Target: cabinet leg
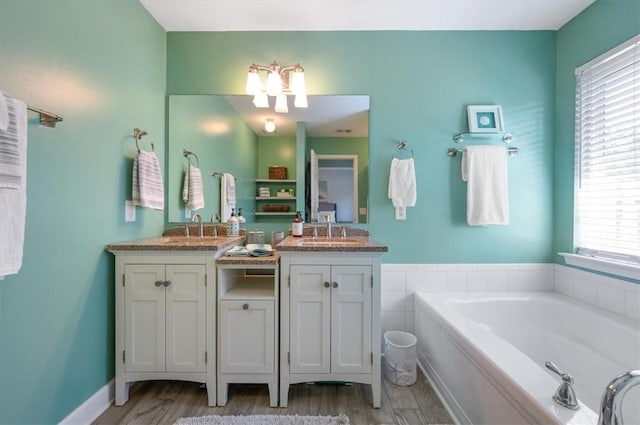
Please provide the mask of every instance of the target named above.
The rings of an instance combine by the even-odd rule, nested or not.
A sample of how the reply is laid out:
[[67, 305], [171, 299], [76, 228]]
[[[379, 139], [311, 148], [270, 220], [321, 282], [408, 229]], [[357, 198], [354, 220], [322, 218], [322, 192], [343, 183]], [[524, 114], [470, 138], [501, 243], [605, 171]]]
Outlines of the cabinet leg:
[[215, 383], [209, 382], [206, 383], [206, 384], [208, 400], [208, 406], [211, 407], [215, 407], [216, 405], [216, 390]]
[[278, 396], [277, 385], [277, 381], [273, 381], [268, 383], [269, 396], [270, 400], [270, 407], [278, 407]]
[[289, 384], [287, 380], [286, 384], [281, 382], [280, 389], [280, 407], [287, 407], [288, 401]]
[[115, 383], [115, 405], [120, 406], [124, 405], [129, 399], [129, 388], [130, 384], [129, 382], [125, 382], [121, 379], [116, 378]]
[[225, 382], [220, 382], [220, 380], [218, 380], [217, 398], [218, 402], [217, 401], [218, 406], [224, 406], [227, 404], [228, 396], [228, 384]]
[[371, 385], [373, 403], [372, 403], [374, 408], [380, 408], [381, 406], [381, 381], [379, 380], [374, 380], [374, 381]]

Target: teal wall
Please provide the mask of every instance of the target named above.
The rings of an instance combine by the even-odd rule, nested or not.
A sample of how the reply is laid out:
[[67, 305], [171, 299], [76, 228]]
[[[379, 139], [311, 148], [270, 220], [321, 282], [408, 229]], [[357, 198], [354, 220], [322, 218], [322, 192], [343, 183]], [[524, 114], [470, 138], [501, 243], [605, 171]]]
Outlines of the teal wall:
[[[576, 68], [640, 33], [640, 0], [599, 0], [559, 30], [557, 40], [556, 113], [555, 156], [554, 239], [554, 254], [561, 252], [573, 252], [573, 209], [574, 189], [573, 178], [574, 163], [575, 77], [574, 72]], [[553, 259], [560, 263], [564, 262], [557, 254]]]
[[61, 115], [65, 119], [54, 130], [37, 125], [37, 115], [29, 113], [26, 235], [22, 270], [0, 282], [0, 424], [56, 424], [114, 377], [114, 291], [114, 260], [104, 249], [107, 243], [155, 235], [162, 231], [164, 212], [138, 209], [136, 223], [124, 223], [124, 200], [131, 195], [131, 168], [135, 150], [133, 127], [140, 127], [150, 134], [141, 141], [146, 149], [152, 140], [162, 162], [164, 158], [164, 140], [166, 36], [163, 30], [136, 0], [56, 0], [1, 0], [0, 5], [0, 89], [32, 105]]
[[[555, 92], [556, 33], [552, 31], [515, 32], [424, 32], [333, 32], [169, 33], [167, 37], [167, 93], [172, 94], [243, 94], [247, 67], [252, 63], [269, 63], [273, 58], [282, 63], [299, 62], [305, 67], [308, 92], [314, 94], [369, 94], [371, 99], [370, 130], [370, 228], [373, 236], [390, 247], [382, 261], [392, 263], [544, 262], [552, 259], [553, 147]], [[507, 227], [470, 227], [466, 225], [466, 185], [460, 180], [460, 159], [446, 157], [447, 148], [453, 146], [452, 135], [466, 128], [466, 104], [502, 104], [507, 127], [514, 135], [514, 145], [521, 149], [521, 154], [509, 159], [511, 225]], [[387, 196], [388, 173], [393, 149], [397, 139], [406, 140], [415, 153], [418, 194], [416, 207], [408, 209], [406, 221], [394, 221], [394, 210]], [[466, 143], [484, 143], [486, 139], [476, 138]]]
[[[167, 146], [167, 180], [165, 184], [167, 188], [168, 223], [186, 222], [184, 203], [182, 199], [184, 176], [188, 161], [183, 155], [183, 148], [197, 154], [202, 176], [203, 189], [205, 198], [205, 207], [195, 212], [201, 215], [204, 220], [208, 221], [213, 213], [220, 213], [220, 177], [211, 177], [212, 171], [233, 174], [236, 179], [237, 206], [243, 209], [243, 215], [253, 211], [255, 192], [257, 136], [224, 98], [217, 96], [169, 96], [169, 107], [168, 130], [170, 142]], [[196, 166], [196, 160], [191, 156], [192, 164]]]

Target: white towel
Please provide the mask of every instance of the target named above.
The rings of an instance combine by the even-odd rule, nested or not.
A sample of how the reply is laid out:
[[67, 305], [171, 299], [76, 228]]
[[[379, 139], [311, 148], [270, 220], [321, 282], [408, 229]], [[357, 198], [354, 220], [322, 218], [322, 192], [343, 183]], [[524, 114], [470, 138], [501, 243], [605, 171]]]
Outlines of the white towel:
[[227, 221], [236, 205], [235, 178], [232, 174], [227, 173], [223, 173], [221, 180], [221, 220], [223, 223]]
[[7, 101], [4, 94], [0, 90], [0, 130], [7, 130], [9, 123], [9, 113]]
[[185, 202], [185, 206], [192, 211], [204, 208], [204, 198], [201, 171], [199, 168], [189, 165], [185, 172], [183, 192], [183, 201]]
[[497, 146], [477, 145], [466, 147], [463, 152], [461, 168], [462, 180], [467, 182], [467, 222], [470, 226], [475, 225], [509, 225], [509, 219], [507, 152], [505, 146]]
[[158, 159], [154, 152], [148, 152], [140, 149], [134, 161], [132, 181], [132, 199], [135, 205], [160, 210], [164, 210], [164, 189], [162, 180], [162, 176]]
[[0, 92], [0, 188], [19, 189], [21, 185], [21, 181], [24, 177], [24, 170], [21, 164], [23, 159], [21, 153], [21, 148], [22, 142], [18, 134], [19, 128], [17, 121], [16, 106], [12, 98]]
[[21, 179], [18, 189], [0, 188], [0, 277], [18, 273], [22, 264], [26, 211], [26, 191], [27, 139], [27, 111], [25, 103], [15, 99], [6, 98], [6, 102], [14, 110], [15, 116], [10, 120], [17, 128], [19, 158]]
[[396, 209], [396, 217], [405, 217], [405, 208], [415, 206], [416, 199], [417, 195], [416, 190], [416, 186], [415, 167], [413, 158], [407, 159], [401, 159], [393, 158], [391, 164], [388, 188], [388, 198], [391, 199], [393, 205]]

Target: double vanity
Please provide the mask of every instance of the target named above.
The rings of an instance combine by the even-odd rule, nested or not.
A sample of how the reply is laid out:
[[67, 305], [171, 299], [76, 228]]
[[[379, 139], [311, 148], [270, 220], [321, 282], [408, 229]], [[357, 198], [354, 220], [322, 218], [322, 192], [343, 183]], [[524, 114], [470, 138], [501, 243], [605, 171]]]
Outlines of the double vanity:
[[162, 379], [191, 381], [206, 384], [209, 406], [226, 405], [229, 383], [264, 383], [269, 386], [270, 406], [287, 407], [290, 384], [306, 382], [337, 381], [371, 384], [374, 407], [380, 407], [381, 379], [380, 363], [381, 345], [380, 306], [381, 286], [380, 257], [388, 248], [365, 235], [364, 230], [352, 229], [348, 238], [288, 237], [277, 245], [274, 255], [266, 257], [232, 257], [224, 255], [227, 250], [244, 242], [244, 237], [210, 236], [181, 236], [182, 229], [172, 229], [163, 236], [136, 241], [111, 244], [106, 248], [115, 255], [115, 297], [116, 405], [122, 405], [128, 401], [130, 383], [138, 381]]

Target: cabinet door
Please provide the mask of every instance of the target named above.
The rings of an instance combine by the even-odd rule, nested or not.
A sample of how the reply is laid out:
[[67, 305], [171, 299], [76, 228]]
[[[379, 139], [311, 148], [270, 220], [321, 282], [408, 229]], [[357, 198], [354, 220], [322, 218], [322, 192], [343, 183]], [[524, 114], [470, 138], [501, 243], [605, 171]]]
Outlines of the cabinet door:
[[220, 301], [220, 323], [219, 356], [221, 373], [259, 373], [269, 374], [274, 372], [275, 364], [275, 310], [273, 301], [251, 300]]
[[166, 286], [166, 372], [206, 372], [205, 360], [206, 342], [206, 322], [205, 265], [166, 265], [166, 280], [171, 283]]
[[371, 275], [371, 266], [332, 266], [331, 271], [332, 286], [331, 297], [331, 373], [370, 373], [372, 368], [371, 361], [372, 346], [371, 335]]
[[304, 266], [290, 266], [290, 373], [330, 373], [330, 299], [331, 295], [329, 266]]
[[124, 303], [125, 307], [125, 372], [160, 372], [165, 370], [165, 322], [164, 318], [165, 306], [165, 289], [163, 285], [165, 273], [165, 265], [125, 265], [125, 274]]

